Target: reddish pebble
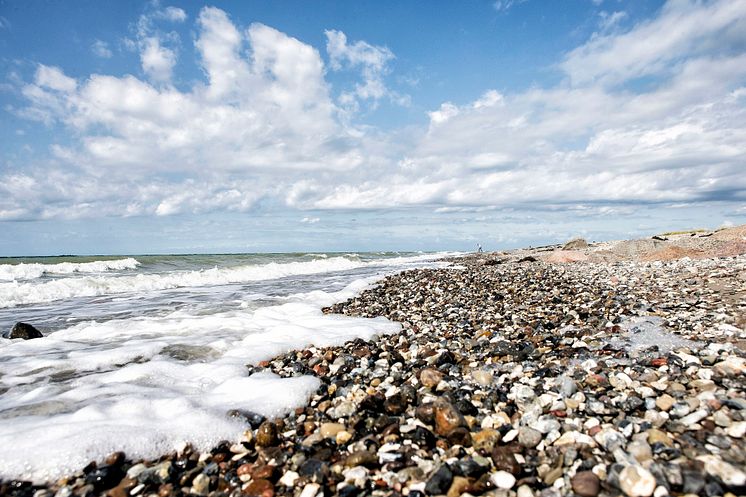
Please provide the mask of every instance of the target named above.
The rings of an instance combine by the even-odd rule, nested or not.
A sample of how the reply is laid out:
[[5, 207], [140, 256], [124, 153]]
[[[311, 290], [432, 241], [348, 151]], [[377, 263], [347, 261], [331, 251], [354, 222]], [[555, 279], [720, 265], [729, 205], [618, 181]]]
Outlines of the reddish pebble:
[[237, 475], [239, 476], [246, 475], [251, 473], [253, 469], [253, 464], [247, 463], [245, 463], [238, 467], [237, 471]]
[[556, 417], [563, 418], [567, 417], [567, 412], [563, 410], [554, 410], [549, 412]]
[[591, 436], [596, 436], [594, 435], [601, 431], [602, 428], [601, 427], [597, 425], [592, 427], [588, 430], [588, 434]]
[[265, 479], [256, 479], [247, 485], [243, 490], [243, 494], [246, 495], [256, 497], [273, 497], [275, 493], [273, 484]]
[[662, 366], [667, 364], [667, 360], [664, 356], [660, 358], [656, 358], [651, 361], [651, 365], [657, 367]]

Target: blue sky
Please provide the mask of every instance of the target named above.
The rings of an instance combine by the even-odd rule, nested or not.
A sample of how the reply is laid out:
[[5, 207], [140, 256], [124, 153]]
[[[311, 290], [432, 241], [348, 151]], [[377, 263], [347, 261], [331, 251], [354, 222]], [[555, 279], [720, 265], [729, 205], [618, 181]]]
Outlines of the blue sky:
[[489, 249], [556, 242], [576, 235], [604, 239], [643, 235], [671, 229], [746, 223], [746, 1], [627, 2], [618, 0], [446, 2], [127, 2], [0, 2], [0, 255], [311, 250], [471, 249], [478, 243]]

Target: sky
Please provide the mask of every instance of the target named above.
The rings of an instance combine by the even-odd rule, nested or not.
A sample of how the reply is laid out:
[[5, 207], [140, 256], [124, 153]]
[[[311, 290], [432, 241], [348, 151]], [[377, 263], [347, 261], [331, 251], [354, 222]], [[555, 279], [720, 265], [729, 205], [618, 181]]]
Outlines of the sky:
[[291, 1], [166, 2], [0, 0], [0, 255], [107, 254], [386, 250], [473, 250], [478, 243], [488, 250], [557, 243], [579, 235], [596, 241], [644, 236], [676, 229], [713, 228], [746, 223], [746, 0], [703, 1], [519, 0], [305, 2]]

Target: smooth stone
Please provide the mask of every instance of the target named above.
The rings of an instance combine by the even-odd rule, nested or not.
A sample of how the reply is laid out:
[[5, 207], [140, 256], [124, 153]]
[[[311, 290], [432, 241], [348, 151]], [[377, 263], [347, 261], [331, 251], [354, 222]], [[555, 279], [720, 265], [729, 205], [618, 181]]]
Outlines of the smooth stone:
[[294, 471], [288, 471], [283, 474], [283, 476], [279, 479], [278, 483], [287, 487], [294, 487], [295, 482], [300, 478], [298, 473]]
[[321, 485], [314, 483], [309, 483], [304, 486], [302, 491], [298, 497], [315, 497], [319, 492]]
[[529, 427], [520, 427], [518, 434], [518, 440], [521, 445], [528, 448], [532, 448], [537, 446], [542, 440], [542, 433], [539, 431]]
[[368, 451], [358, 451], [349, 455], [345, 460], [345, 465], [349, 467], [364, 466], [374, 466], [378, 464], [378, 458], [376, 454], [372, 452]]
[[575, 474], [571, 479], [571, 485], [574, 492], [581, 497], [596, 497], [600, 491], [600, 479], [591, 471], [583, 471]]
[[746, 433], [746, 421], [740, 421], [732, 423], [726, 430], [726, 433], [730, 436], [734, 438], [743, 438]]
[[320, 435], [324, 438], [330, 439], [335, 438], [337, 434], [345, 429], [345, 425], [338, 423], [322, 423], [319, 429]]
[[658, 397], [655, 401], [656, 406], [663, 411], [669, 411], [676, 401], [673, 397], [665, 393]]
[[436, 387], [444, 377], [443, 373], [435, 369], [431, 368], [426, 368], [421, 370], [419, 374], [419, 379], [423, 386], [430, 388]]
[[506, 471], [500, 470], [490, 475], [490, 482], [498, 488], [503, 489], [510, 489], [514, 486], [516, 482], [516, 478], [510, 473]]
[[650, 446], [647, 442], [640, 440], [633, 440], [627, 444], [627, 451], [640, 463], [652, 459], [652, 450]]
[[444, 464], [429, 478], [425, 486], [425, 490], [428, 494], [432, 495], [445, 494], [449, 489], [453, 480], [453, 474], [447, 465]]
[[746, 485], [746, 472], [743, 470], [727, 463], [715, 455], [704, 455], [697, 458], [698, 460], [703, 461], [705, 465], [704, 468], [706, 472], [719, 478], [728, 486], [741, 486]]
[[198, 495], [207, 495], [209, 488], [210, 480], [208, 476], [203, 473], [199, 473], [192, 481], [191, 493]]
[[459, 427], [467, 427], [466, 421], [462, 414], [452, 405], [443, 398], [439, 398], [434, 403], [434, 411], [435, 429], [436, 433], [442, 436], [446, 436]]
[[27, 340], [39, 338], [43, 338], [43, 334], [31, 324], [21, 322], [17, 322], [10, 331], [4, 333], [3, 336], [4, 338], [13, 339], [20, 339]]
[[478, 369], [471, 372], [471, 375], [475, 382], [482, 386], [489, 386], [493, 381], [493, 375], [489, 371]]
[[729, 356], [723, 361], [716, 363], [713, 367], [714, 371], [723, 376], [734, 376], [744, 374], [746, 374], [746, 359], [735, 356]]
[[272, 497], [275, 493], [273, 484], [269, 480], [261, 478], [259, 478], [251, 481], [247, 487], [243, 490], [242, 494], [252, 497]]
[[257, 429], [256, 440], [256, 445], [260, 447], [268, 447], [277, 445], [279, 441], [276, 425], [270, 421], [266, 421]]
[[673, 446], [673, 442], [669, 436], [664, 432], [657, 429], [654, 428], [647, 430], [647, 440], [650, 445], [657, 443], [661, 443], [670, 448], [674, 447]]
[[624, 468], [619, 475], [619, 485], [622, 491], [630, 497], [647, 497], [653, 494], [656, 486], [656, 481], [652, 474], [641, 466], [631, 465]]

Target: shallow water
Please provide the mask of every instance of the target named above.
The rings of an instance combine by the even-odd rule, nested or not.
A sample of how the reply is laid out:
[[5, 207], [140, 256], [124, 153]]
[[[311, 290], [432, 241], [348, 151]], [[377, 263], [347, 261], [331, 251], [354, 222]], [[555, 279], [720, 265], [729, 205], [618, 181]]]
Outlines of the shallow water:
[[229, 409], [244, 409], [275, 417], [305, 402], [319, 385], [313, 376], [282, 379], [266, 372], [249, 376], [245, 367], [292, 349], [315, 345], [321, 346], [398, 331], [399, 325], [382, 318], [366, 319], [321, 314], [321, 307], [353, 296], [384, 275], [414, 267], [433, 266], [441, 254], [278, 254], [149, 256], [97, 259], [62, 258], [0, 261], [0, 329], [7, 330], [18, 320], [33, 323], [47, 336], [29, 341], [0, 339], [0, 477], [49, 480], [75, 470], [118, 449], [133, 457], [156, 457], [188, 442], [203, 450], [223, 439], [236, 439], [246, 426], [225, 416]]

